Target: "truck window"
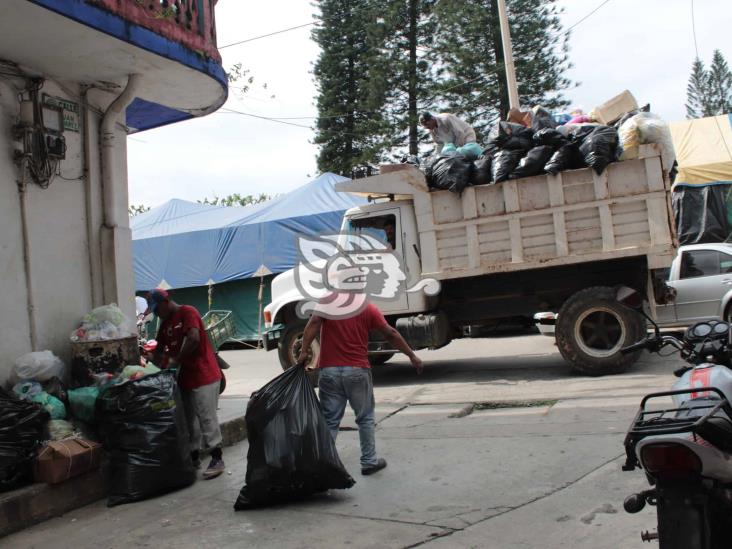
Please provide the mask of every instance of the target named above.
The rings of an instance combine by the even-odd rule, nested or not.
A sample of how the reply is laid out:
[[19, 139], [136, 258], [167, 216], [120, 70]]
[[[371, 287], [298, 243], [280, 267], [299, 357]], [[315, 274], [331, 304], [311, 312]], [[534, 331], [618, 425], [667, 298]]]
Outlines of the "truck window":
[[706, 276], [711, 276], [720, 274], [720, 261], [719, 252], [712, 250], [694, 250], [694, 251], [683, 252], [680, 278], [685, 279]]
[[387, 242], [393, 250], [397, 250], [396, 234], [397, 230], [396, 223], [396, 216], [392, 214], [365, 218], [349, 219], [345, 225], [347, 234], [367, 234], [374, 237], [383, 242]]

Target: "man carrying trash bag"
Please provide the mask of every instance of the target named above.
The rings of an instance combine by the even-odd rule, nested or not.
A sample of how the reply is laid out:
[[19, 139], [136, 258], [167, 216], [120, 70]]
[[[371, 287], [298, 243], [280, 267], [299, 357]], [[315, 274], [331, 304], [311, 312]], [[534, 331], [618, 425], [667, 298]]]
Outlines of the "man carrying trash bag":
[[178, 381], [181, 392], [190, 436], [192, 461], [196, 467], [200, 466], [200, 451], [204, 449], [210, 450], [211, 462], [203, 474], [203, 479], [211, 479], [219, 476], [226, 470], [222, 455], [222, 437], [218, 420], [217, 410], [221, 376], [221, 372], [200, 316], [196, 309], [187, 305], [181, 305], [171, 300], [167, 291], [163, 289], [153, 289], [147, 297], [151, 312], [155, 313], [162, 321], [157, 336], [157, 350], [152, 362], [164, 368], [179, 368]]
[[362, 309], [351, 316], [325, 318], [316, 312], [310, 318], [304, 332], [301, 353], [297, 363], [307, 363], [312, 342], [320, 333], [319, 378], [319, 394], [321, 406], [330, 432], [335, 442], [347, 401], [355, 413], [359, 434], [361, 453], [361, 471], [363, 475], [370, 475], [386, 467], [386, 459], [376, 457], [373, 382], [367, 351], [369, 334], [372, 330], [380, 332], [392, 347], [406, 354], [419, 375], [423, 369], [423, 364], [397, 330], [389, 325], [378, 308], [371, 303], [366, 303]]

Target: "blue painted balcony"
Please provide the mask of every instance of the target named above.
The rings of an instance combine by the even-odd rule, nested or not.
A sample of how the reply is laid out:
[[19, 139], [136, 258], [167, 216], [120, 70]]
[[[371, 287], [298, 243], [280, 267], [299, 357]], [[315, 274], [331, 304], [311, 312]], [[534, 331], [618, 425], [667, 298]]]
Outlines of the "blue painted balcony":
[[61, 82], [87, 84], [111, 91], [124, 85], [129, 75], [135, 73], [142, 75], [141, 85], [134, 100], [126, 110], [126, 122], [131, 131], [141, 131], [213, 112], [225, 102], [228, 91], [227, 80], [217, 48], [214, 9], [217, 0], [2, 0], [0, 11], [0, 51], [5, 58]]

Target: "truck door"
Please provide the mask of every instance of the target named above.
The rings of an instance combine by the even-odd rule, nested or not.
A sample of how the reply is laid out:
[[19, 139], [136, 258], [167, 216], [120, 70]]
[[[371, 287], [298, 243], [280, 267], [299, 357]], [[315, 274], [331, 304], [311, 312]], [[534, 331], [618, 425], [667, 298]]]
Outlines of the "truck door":
[[387, 209], [351, 216], [345, 226], [349, 234], [367, 234], [388, 243], [399, 260], [399, 268], [397, 269], [387, 261], [380, 268], [379, 261], [379, 254], [374, 254], [375, 264], [370, 268], [376, 277], [383, 277], [384, 289], [388, 294], [389, 289], [386, 287], [399, 283], [399, 289], [394, 297], [386, 297], [382, 299], [375, 297], [371, 299], [384, 314], [393, 314], [408, 311], [408, 301], [407, 294], [404, 290], [405, 284], [404, 260], [405, 254], [403, 238], [402, 222], [399, 207]]
[[686, 324], [718, 317], [722, 298], [732, 287], [732, 256], [713, 249], [697, 249], [682, 252], [679, 280], [672, 284], [677, 289], [676, 310], [678, 322]]

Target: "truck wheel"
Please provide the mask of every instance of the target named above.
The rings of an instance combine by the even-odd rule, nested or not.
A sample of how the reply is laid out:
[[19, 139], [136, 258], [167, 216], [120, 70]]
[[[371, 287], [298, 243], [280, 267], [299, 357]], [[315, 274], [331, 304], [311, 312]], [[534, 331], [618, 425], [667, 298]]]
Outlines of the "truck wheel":
[[381, 353], [377, 354], [369, 355], [368, 359], [371, 366], [379, 366], [384, 364], [394, 357], [395, 353]]
[[[302, 340], [306, 323], [301, 321], [287, 325], [284, 330], [278, 344], [278, 357], [283, 370], [286, 370], [294, 366], [302, 348]], [[316, 339], [311, 345], [312, 353], [312, 359], [306, 364], [306, 368], [313, 368], [308, 370], [308, 375], [314, 387], [318, 385], [318, 372], [317, 367], [319, 351], [319, 343]]]
[[564, 303], [558, 314], [556, 330], [556, 342], [561, 354], [570, 364], [573, 369], [584, 374], [594, 376], [619, 373], [630, 367], [640, 357], [640, 351], [626, 355], [620, 354], [620, 349], [641, 340], [646, 334], [645, 321], [640, 315], [615, 301], [614, 291], [607, 287], [592, 287], [577, 292]]

